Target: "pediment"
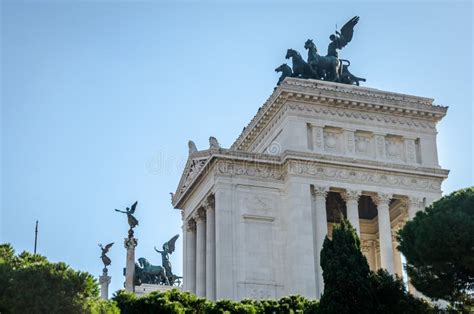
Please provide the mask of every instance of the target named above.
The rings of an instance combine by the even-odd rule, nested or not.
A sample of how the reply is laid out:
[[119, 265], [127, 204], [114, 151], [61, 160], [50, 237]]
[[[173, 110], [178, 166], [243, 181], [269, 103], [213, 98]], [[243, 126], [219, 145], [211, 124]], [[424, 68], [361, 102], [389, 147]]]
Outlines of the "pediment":
[[177, 188], [176, 192], [172, 196], [172, 203], [174, 207], [176, 203], [181, 197], [188, 189], [203, 170], [212, 158], [212, 154], [208, 153], [203, 155], [201, 151], [200, 154], [190, 155], [184, 169]]

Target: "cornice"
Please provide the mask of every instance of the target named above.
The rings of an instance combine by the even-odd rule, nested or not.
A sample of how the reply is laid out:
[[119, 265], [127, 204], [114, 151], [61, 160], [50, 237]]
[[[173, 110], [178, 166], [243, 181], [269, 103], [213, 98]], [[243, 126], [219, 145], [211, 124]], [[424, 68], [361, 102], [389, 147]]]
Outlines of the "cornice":
[[[448, 175], [449, 171], [445, 169], [421, 167], [370, 160], [358, 160], [350, 158], [292, 151], [286, 151], [280, 156], [231, 150], [222, 148], [193, 153], [190, 157], [184, 171], [177, 189], [172, 198], [172, 205], [177, 209], [188, 193], [205, 175], [212, 172], [223, 175], [240, 176], [247, 176], [265, 179], [284, 180], [288, 173], [314, 176], [324, 174], [323, 178], [330, 178], [337, 172], [337, 178], [344, 180], [366, 180], [370, 183], [378, 183], [387, 185], [396, 184], [405, 187], [411, 187], [419, 189], [428, 188], [432, 190], [439, 189], [441, 183]], [[359, 175], [353, 178], [352, 172]]]
[[295, 101], [300, 103], [317, 104], [337, 108], [346, 108], [358, 111], [380, 113], [386, 115], [403, 117], [434, 122], [441, 120], [446, 115], [447, 107], [433, 105], [433, 99], [397, 93], [382, 91], [376, 89], [322, 81], [291, 78], [286, 78], [274, 91], [250, 122], [230, 148], [236, 150], [248, 150], [250, 146], [272, 119], [278, 110], [289, 101]]

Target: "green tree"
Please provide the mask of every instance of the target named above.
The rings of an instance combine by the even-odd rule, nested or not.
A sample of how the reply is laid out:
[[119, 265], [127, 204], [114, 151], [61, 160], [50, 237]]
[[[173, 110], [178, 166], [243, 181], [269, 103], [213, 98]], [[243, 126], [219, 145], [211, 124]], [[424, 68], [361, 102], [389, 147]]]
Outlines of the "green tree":
[[374, 298], [369, 279], [370, 271], [367, 261], [361, 252], [360, 247], [360, 242], [355, 230], [348, 221], [343, 219], [341, 223], [334, 226], [332, 234], [332, 240], [326, 237], [321, 252], [321, 266], [323, 271], [324, 285], [324, 293], [320, 301], [319, 309], [323, 313], [371, 313], [374, 306]]
[[430, 298], [449, 300], [455, 308], [464, 307], [471, 308], [474, 304], [472, 293], [474, 289], [474, 186], [454, 192], [442, 198], [423, 211], [418, 212], [414, 219], [408, 222], [398, 234], [399, 249], [407, 259], [407, 272], [415, 288]]
[[100, 300], [98, 286], [94, 278], [88, 273], [73, 270], [64, 263], [51, 263], [44, 256], [31, 254], [26, 251], [16, 256], [13, 249], [9, 244], [0, 244], [0, 313], [119, 313], [114, 303]]

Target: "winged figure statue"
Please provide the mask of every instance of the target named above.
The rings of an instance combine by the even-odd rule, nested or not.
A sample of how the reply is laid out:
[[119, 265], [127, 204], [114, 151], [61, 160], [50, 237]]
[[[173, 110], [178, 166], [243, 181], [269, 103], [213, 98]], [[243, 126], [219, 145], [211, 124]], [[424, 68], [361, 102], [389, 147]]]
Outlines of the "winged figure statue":
[[101, 244], [99, 244], [99, 246], [101, 250], [101, 254], [100, 258], [101, 258], [104, 265], [104, 269], [108, 268], [106, 267], [110, 265], [111, 265], [111, 259], [106, 255], [109, 251], [112, 246], [113, 246], [114, 242], [112, 242], [104, 246]]
[[166, 272], [166, 276], [171, 279], [173, 276], [172, 270], [171, 263], [169, 259], [170, 255], [175, 251], [175, 245], [176, 241], [179, 237], [178, 233], [177, 235], [173, 236], [170, 240], [164, 243], [162, 247], [163, 251], [159, 250], [155, 247], [154, 246], [155, 251], [161, 254], [162, 260], [162, 265]]
[[120, 211], [122, 210], [115, 209], [116, 212], [124, 213], [127, 214], [128, 223], [130, 228], [129, 227], [128, 235], [129, 233], [129, 238], [132, 238], [133, 236], [133, 228], [135, 228], [139, 223], [135, 216], [133, 215], [135, 212], [138, 201], [134, 202], [131, 207], [127, 207], [125, 211]]
[[331, 42], [328, 47], [327, 55], [339, 58], [337, 49], [341, 49], [347, 45], [352, 39], [354, 30], [354, 26], [359, 22], [359, 16], [355, 16], [342, 26], [340, 32], [336, 30], [336, 34], [331, 34], [329, 38]]

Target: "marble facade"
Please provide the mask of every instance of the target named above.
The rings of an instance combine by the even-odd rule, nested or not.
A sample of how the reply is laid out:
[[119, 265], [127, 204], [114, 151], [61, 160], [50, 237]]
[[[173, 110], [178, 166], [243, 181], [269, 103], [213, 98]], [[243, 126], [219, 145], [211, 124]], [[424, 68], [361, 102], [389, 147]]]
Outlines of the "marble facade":
[[401, 256], [396, 248], [395, 233], [408, 219], [441, 196], [441, 184], [448, 174], [438, 163], [436, 140], [436, 124], [446, 115], [447, 107], [433, 105], [432, 99], [394, 93], [368, 88], [319, 81], [288, 78], [276, 89], [229, 149], [215, 147], [191, 152], [172, 202], [174, 207], [181, 210], [183, 222], [184, 268], [184, 289], [210, 299], [275, 298], [291, 294], [300, 294], [310, 298], [319, 298], [324, 288], [319, 260], [319, 253], [326, 235], [331, 236], [332, 226], [342, 213], [354, 225], [361, 238], [362, 252], [367, 258], [371, 269], [385, 268], [392, 273], [402, 274]]

